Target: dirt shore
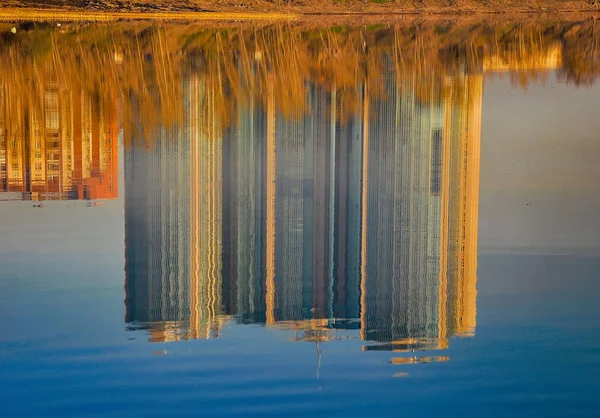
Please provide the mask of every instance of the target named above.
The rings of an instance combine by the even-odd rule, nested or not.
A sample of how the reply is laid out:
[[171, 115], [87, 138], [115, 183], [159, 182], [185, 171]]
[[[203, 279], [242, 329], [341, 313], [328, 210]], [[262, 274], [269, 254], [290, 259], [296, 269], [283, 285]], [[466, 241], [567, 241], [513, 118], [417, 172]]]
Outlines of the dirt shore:
[[140, 0], [3, 0], [0, 6], [0, 20], [29, 19], [33, 20], [50, 19], [73, 19], [102, 20], [150, 18], [187, 20], [202, 19], [267, 19], [280, 18], [287, 19], [302, 15], [371, 14], [466, 14], [499, 13], [538, 13], [600, 11], [600, 0], [318, 0]]

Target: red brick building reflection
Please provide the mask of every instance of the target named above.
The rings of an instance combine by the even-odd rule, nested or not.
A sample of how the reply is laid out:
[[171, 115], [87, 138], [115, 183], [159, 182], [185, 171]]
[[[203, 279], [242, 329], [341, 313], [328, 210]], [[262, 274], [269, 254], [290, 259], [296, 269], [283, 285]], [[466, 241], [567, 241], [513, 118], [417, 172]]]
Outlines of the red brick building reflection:
[[7, 103], [0, 85], [0, 192], [7, 193], [8, 198], [29, 200], [112, 199], [118, 197], [118, 125], [115, 95], [108, 103], [102, 103], [96, 98], [81, 89], [64, 90], [51, 86], [45, 88], [41, 102], [31, 106], [24, 106], [20, 103], [13, 104]]

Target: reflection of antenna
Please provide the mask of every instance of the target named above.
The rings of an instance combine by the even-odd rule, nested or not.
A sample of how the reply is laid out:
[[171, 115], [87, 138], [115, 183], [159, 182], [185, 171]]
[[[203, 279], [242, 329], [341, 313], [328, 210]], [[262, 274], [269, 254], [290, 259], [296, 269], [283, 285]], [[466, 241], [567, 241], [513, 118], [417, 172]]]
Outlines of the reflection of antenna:
[[321, 361], [321, 354], [320, 345], [320, 341], [317, 340], [316, 343], [316, 349], [318, 358], [317, 362], [316, 377], [318, 379], [320, 378], [319, 374]]

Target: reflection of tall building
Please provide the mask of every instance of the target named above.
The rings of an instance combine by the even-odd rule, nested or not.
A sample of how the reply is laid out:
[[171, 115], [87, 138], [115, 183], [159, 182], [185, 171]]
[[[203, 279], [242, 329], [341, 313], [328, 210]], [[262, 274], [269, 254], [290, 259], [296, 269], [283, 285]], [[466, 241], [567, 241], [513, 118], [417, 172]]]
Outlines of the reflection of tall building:
[[276, 111], [271, 156], [267, 134], [266, 190], [273, 184], [273, 192], [266, 195], [266, 260], [273, 259], [273, 264], [266, 263], [266, 322], [303, 330], [312, 335], [320, 329], [361, 327], [361, 338], [386, 344], [395, 348], [443, 348], [450, 335], [469, 335], [475, 327], [475, 302], [480, 119], [482, 75], [466, 75], [449, 78], [443, 91], [432, 90], [430, 97], [417, 96], [415, 82], [409, 78], [398, 84], [392, 65], [382, 76], [387, 95], [373, 99], [363, 87], [357, 89], [360, 112], [342, 118], [347, 98], [311, 85], [307, 86], [308, 112], [296, 117], [286, 117]]
[[335, 168], [331, 163], [333, 137], [335, 130], [335, 118], [331, 116], [335, 108], [330, 96], [323, 88], [310, 85], [307, 89], [310, 112], [294, 118], [285, 117], [281, 112], [277, 114], [274, 130], [276, 155], [274, 160], [276, 183], [276, 195], [274, 211], [275, 247], [271, 249], [274, 253], [274, 297], [271, 308], [277, 321], [298, 320], [312, 318], [326, 318], [330, 316], [331, 241], [330, 232], [333, 228], [332, 217], [332, 178]]
[[472, 335], [476, 324], [476, 291], [478, 204], [479, 192], [481, 113], [482, 109], [483, 81], [482, 75], [469, 75], [463, 82], [463, 88], [457, 89], [453, 85], [452, 109], [446, 109], [446, 114], [452, 114], [451, 124], [447, 129], [452, 132], [450, 147], [445, 146], [443, 165], [449, 177], [445, 184], [448, 202], [445, 206], [448, 211], [447, 221], [449, 225], [444, 224], [444, 231], [448, 235], [443, 237], [442, 246], [447, 242], [446, 277], [456, 279], [447, 281], [448, 297], [448, 316], [447, 321], [449, 334]]
[[[334, 204], [335, 217], [334, 224], [334, 236], [332, 245], [334, 254], [333, 263], [334, 282], [333, 303], [333, 316], [344, 320], [358, 318], [360, 314], [360, 270], [361, 222], [361, 201], [364, 115], [360, 113], [355, 113], [348, 110], [348, 98], [340, 97], [337, 101], [338, 119], [336, 125], [335, 141]], [[356, 93], [359, 97], [358, 102], [362, 105], [363, 86], [359, 86]]]
[[449, 335], [472, 335], [475, 323], [479, 147], [482, 77], [474, 73], [450, 76], [443, 88], [417, 93], [416, 76], [400, 79], [390, 63], [381, 76], [387, 94], [371, 97], [366, 82], [350, 94], [306, 82], [307, 111], [283, 113], [276, 105], [274, 74], [267, 72], [265, 96], [246, 94], [248, 78], [238, 78], [241, 92], [229, 126], [222, 129], [216, 121], [216, 95], [221, 94], [208, 75], [191, 74], [184, 81], [185, 124], [161, 131], [162, 136], [151, 149], [137, 144], [126, 150], [126, 171], [127, 321], [134, 327], [151, 328], [152, 340], [159, 341], [215, 335], [223, 315], [236, 316], [240, 322], [257, 322], [297, 331], [303, 340], [322, 341], [331, 338], [334, 329], [360, 329], [361, 338], [378, 344], [367, 349], [445, 348]]
[[134, 145], [125, 151], [126, 321], [134, 327], [149, 328], [152, 341], [208, 337], [218, 335], [220, 324], [222, 278], [222, 185], [222, 144], [215, 121], [214, 104], [215, 86], [206, 83], [205, 78], [192, 72], [184, 81], [184, 99], [187, 114], [183, 125], [160, 129], [160, 138], [151, 149], [141, 145]]
[[[366, 216], [364, 250], [366, 254], [362, 280], [362, 335], [364, 339], [391, 343], [394, 348], [445, 347], [447, 337], [458, 332], [457, 323], [466, 328], [475, 327], [475, 301], [480, 118], [482, 77], [477, 75], [448, 80], [451, 97], [443, 97], [441, 91], [433, 91], [426, 102], [414, 95], [415, 86], [409, 76], [397, 87], [395, 74], [391, 72], [382, 76], [386, 83], [387, 96], [371, 102], [368, 146], [368, 186], [364, 212]], [[472, 302], [467, 310], [469, 319], [465, 319], [465, 297]]]
[[364, 306], [361, 314], [366, 319], [362, 333], [366, 339], [380, 341], [400, 341], [411, 337], [434, 338], [438, 337], [439, 309], [440, 207], [439, 164], [443, 109], [440, 97], [433, 97], [431, 103], [423, 104], [414, 96], [414, 89], [409, 78], [402, 87], [397, 85], [395, 74], [391, 71], [382, 76], [386, 84], [387, 96], [371, 102], [368, 153], [369, 163], [366, 220], [366, 265]]
[[[266, 115], [264, 106], [255, 98], [245, 97], [245, 106], [239, 108], [234, 123], [225, 132], [223, 140], [223, 246], [230, 250], [223, 253], [223, 304], [226, 312], [237, 313], [241, 321], [259, 322], [264, 321], [265, 306], [264, 259], [265, 234], [264, 227], [265, 205], [265, 190], [264, 173], [266, 138]], [[241, 86], [242, 90], [248, 86]]]
[[220, 313], [237, 315], [240, 321], [256, 321], [306, 331], [304, 335], [327, 340], [327, 328], [361, 328], [361, 338], [399, 348], [444, 348], [449, 335], [470, 335], [475, 323], [479, 124], [481, 100], [481, 75], [466, 75], [449, 78], [444, 91], [433, 91], [427, 99], [416, 95], [414, 81], [408, 79], [399, 84], [392, 69], [382, 75], [387, 95], [370, 99], [366, 87], [358, 89], [360, 112], [342, 120], [347, 97], [307, 84], [308, 112], [290, 118], [275, 109], [270, 87], [264, 102], [250, 96], [236, 109], [235, 122], [221, 134], [214, 117], [214, 90], [205, 77], [193, 74], [185, 82], [186, 121], [183, 126], [161, 131], [162, 139], [151, 149], [133, 145], [126, 154], [127, 322], [151, 328], [153, 341], [210, 336], [218, 327]]
[[[20, 193], [22, 199], [112, 199], [118, 196], [118, 130], [115, 99], [110, 103], [101, 103], [82, 89], [62, 90], [49, 83], [43, 91], [40, 103], [25, 110], [25, 114], [18, 114], [10, 120], [0, 120], [0, 192]], [[18, 103], [13, 110], [18, 113], [23, 112], [23, 107]], [[9, 106], [1, 97], [2, 106]], [[2, 119], [7, 113], [2, 111]]]

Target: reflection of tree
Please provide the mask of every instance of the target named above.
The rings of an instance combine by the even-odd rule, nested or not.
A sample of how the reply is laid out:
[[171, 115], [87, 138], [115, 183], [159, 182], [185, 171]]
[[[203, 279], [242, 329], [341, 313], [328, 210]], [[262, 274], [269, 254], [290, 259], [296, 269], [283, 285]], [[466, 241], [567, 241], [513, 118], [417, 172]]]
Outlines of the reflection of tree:
[[[121, 93], [124, 102], [123, 111], [124, 126], [131, 129], [125, 131], [127, 143], [134, 137], [153, 137], [154, 131], [162, 124], [172, 124], [182, 120], [182, 115], [178, 110], [181, 95], [179, 82], [181, 65], [179, 56], [171, 53], [174, 47], [169, 42], [160, 30], [154, 27], [149, 27], [118, 43], [113, 39], [113, 47], [116, 53], [121, 50], [124, 57], [120, 70], [115, 69], [114, 73], [121, 88]], [[137, 104], [136, 115], [132, 113], [132, 107], [125, 105], [130, 100]], [[134, 116], [144, 123], [134, 123]]]
[[561, 76], [577, 85], [591, 85], [596, 79], [600, 71], [600, 37], [599, 28], [594, 17], [593, 17], [584, 22], [579, 24], [575, 24], [566, 29], [562, 41], [564, 46], [563, 63], [563, 67], [560, 72]]
[[491, 57], [509, 69], [515, 82], [525, 87], [532, 78], [543, 76], [544, 72], [534, 70], [536, 61], [543, 59], [558, 42], [562, 47], [561, 77], [578, 85], [592, 83], [600, 71], [597, 25], [594, 18], [566, 22], [558, 20], [508, 23], [433, 21], [414, 21], [407, 24], [315, 27], [307, 25], [276, 24], [259, 27], [241, 25], [210, 28], [192, 25], [137, 24], [76, 26], [58, 29], [47, 26], [23, 27], [16, 34], [0, 40], [0, 57], [5, 64], [0, 70], [0, 79], [7, 131], [16, 133], [23, 128], [20, 120], [33, 111], [43, 116], [44, 90], [53, 85], [64, 95], [82, 88], [98, 101], [110, 105], [115, 91], [120, 97], [126, 144], [135, 138], [154, 139], [157, 128], [183, 122], [182, 80], [191, 72], [204, 74], [207, 85], [203, 92], [214, 94], [213, 105], [219, 126], [224, 129], [236, 107], [253, 97], [266, 101], [267, 81], [272, 73], [275, 106], [287, 116], [299, 116], [306, 110], [307, 82], [335, 90], [345, 103], [343, 119], [358, 111], [360, 85], [367, 85], [372, 97], [386, 94], [380, 77], [392, 64], [399, 78], [412, 74], [417, 97], [424, 101], [430, 100], [434, 92], [443, 91], [444, 79], [463, 73], [481, 72], [485, 61]]

